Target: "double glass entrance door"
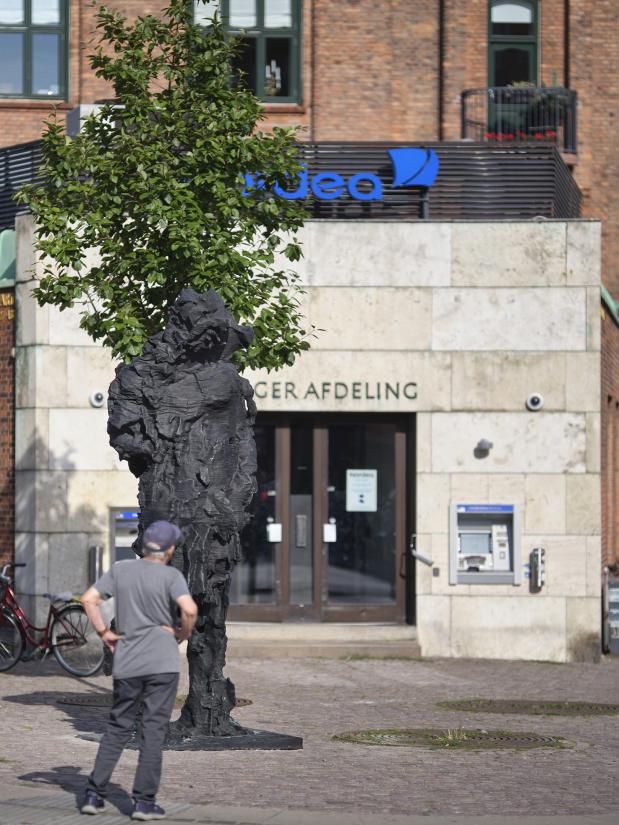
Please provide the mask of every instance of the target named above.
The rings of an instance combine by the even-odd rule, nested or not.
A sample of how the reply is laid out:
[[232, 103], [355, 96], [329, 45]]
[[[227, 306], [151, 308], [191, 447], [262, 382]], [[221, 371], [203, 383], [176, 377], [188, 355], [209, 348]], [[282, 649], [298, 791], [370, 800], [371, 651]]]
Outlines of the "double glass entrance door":
[[255, 430], [258, 453], [257, 491], [252, 503], [251, 520], [242, 533], [243, 559], [233, 574], [230, 615], [232, 619], [280, 620], [299, 619], [343, 621], [400, 620], [404, 616], [404, 581], [402, 577], [406, 526], [406, 433], [403, 421], [387, 416], [292, 417], [259, 418]]

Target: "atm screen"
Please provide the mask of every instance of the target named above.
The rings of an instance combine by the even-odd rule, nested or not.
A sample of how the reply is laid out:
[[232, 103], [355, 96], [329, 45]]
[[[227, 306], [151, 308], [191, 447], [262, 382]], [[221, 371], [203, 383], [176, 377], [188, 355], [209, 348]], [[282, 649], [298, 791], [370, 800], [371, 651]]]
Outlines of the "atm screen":
[[491, 532], [464, 532], [460, 533], [460, 553], [465, 556], [474, 555], [485, 555], [491, 553]]

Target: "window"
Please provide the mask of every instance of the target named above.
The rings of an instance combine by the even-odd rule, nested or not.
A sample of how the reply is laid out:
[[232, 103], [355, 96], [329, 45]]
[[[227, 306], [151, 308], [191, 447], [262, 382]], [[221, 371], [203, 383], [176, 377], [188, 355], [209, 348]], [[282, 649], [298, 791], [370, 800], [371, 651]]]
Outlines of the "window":
[[489, 37], [489, 85], [493, 87], [502, 87], [522, 83], [537, 84], [537, 49], [538, 13], [537, 2], [501, 2], [501, 0], [493, 0], [490, 4]]
[[66, 75], [67, 61], [66, 52], [67, 0], [0, 0], [0, 97], [41, 98], [61, 98], [66, 96]]
[[240, 47], [235, 67], [242, 73], [243, 81], [259, 98], [267, 102], [299, 102], [300, 74], [300, 4], [299, 0], [217, 0], [205, 3], [201, 0], [194, 0], [194, 14], [196, 22], [206, 24], [217, 10], [228, 32], [240, 41]]

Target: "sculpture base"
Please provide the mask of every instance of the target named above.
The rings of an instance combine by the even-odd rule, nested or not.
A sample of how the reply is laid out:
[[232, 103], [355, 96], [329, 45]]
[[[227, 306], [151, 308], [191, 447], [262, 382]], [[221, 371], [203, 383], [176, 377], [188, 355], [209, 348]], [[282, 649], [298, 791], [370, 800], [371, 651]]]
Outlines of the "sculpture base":
[[[303, 748], [303, 738], [269, 731], [248, 729], [247, 733], [238, 735], [220, 736], [212, 736], [198, 735], [191, 737], [170, 737], [164, 744], [163, 750], [186, 751], [256, 750], [294, 750]], [[100, 742], [103, 734], [82, 734], [76, 737], [88, 741]], [[133, 737], [124, 748], [135, 750], [139, 749], [139, 741]]]
[[[185, 738], [171, 736], [166, 739], [164, 750], [218, 751], [225, 750], [294, 750], [303, 748], [303, 738], [295, 736], [262, 730], [246, 729], [246, 733], [238, 735], [214, 736], [198, 735]], [[138, 744], [132, 740], [128, 747], [137, 748]]]

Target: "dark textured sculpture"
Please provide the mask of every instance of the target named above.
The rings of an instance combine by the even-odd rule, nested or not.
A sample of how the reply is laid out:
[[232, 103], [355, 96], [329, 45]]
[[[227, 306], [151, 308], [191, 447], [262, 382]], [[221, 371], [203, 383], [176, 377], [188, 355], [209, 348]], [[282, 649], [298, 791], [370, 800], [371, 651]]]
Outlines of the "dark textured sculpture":
[[253, 431], [256, 410], [251, 384], [239, 374], [231, 359], [235, 351], [251, 343], [253, 330], [238, 325], [218, 294], [211, 290], [203, 294], [184, 288], [173, 306], [165, 330], [151, 337], [138, 357], [116, 369], [116, 377], [110, 386], [108, 431], [112, 445], [139, 481], [140, 526], [134, 549], [140, 555], [142, 531], [158, 518], [175, 522], [183, 531], [183, 540], [176, 550], [173, 562], [186, 576], [192, 596], [199, 606], [199, 618], [188, 645], [190, 688], [181, 715], [170, 731], [173, 739], [249, 734], [229, 716], [235, 704], [234, 686], [223, 674], [227, 639], [225, 624], [232, 570], [240, 558], [240, 532], [248, 519], [247, 509], [255, 490], [256, 455]]

